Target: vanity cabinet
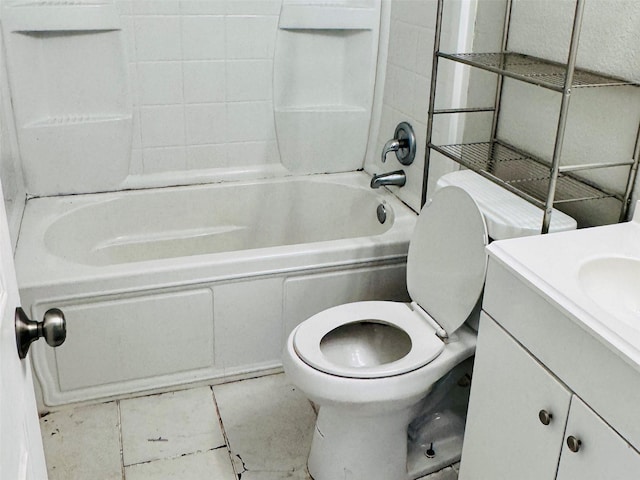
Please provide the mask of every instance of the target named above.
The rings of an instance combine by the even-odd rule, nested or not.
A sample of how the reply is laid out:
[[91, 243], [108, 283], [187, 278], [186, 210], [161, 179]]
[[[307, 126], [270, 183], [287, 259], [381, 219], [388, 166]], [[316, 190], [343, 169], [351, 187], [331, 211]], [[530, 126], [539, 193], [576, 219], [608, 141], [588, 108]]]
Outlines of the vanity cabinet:
[[468, 416], [463, 449], [459, 480], [504, 480], [516, 478], [520, 480], [637, 480], [640, 476], [640, 454], [635, 450], [563, 383], [488, 315], [483, 313], [480, 326]]

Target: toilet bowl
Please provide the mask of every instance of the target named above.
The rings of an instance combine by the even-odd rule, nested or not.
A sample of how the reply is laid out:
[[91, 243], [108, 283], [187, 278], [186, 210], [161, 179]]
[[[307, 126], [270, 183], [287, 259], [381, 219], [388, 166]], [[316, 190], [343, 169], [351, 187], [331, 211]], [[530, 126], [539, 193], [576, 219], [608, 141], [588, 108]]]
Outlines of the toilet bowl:
[[485, 252], [488, 236], [484, 213], [466, 189], [449, 184], [438, 190], [420, 213], [410, 243], [407, 261], [407, 288], [413, 302], [407, 303], [379, 301], [356, 302], [327, 309], [302, 322], [289, 335], [283, 354], [283, 365], [289, 380], [319, 407], [308, 463], [309, 474], [316, 480], [405, 480], [409, 478], [407, 471], [407, 428], [421, 403], [439, 379], [474, 353], [477, 334], [467, 321], [477, 305], [484, 285], [487, 261]]

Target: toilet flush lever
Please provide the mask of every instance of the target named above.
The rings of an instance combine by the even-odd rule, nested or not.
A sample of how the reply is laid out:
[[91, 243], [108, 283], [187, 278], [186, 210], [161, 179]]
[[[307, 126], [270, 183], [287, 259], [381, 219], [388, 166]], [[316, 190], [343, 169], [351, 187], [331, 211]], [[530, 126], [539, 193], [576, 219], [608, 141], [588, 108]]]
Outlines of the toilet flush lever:
[[46, 311], [42, 322], [33, 321], [29, 319], [24, 311], [21, 307], [17, 307], [15, 313], [15, 329], [17, 350], [20, 358], [24, 359], [28, 352], [30, 345], [41, 337], [44, 337], [49, 346], [56, 347], [64, 343], [66, 336], [66, 320], [62, 311], [56, 308], [53, 308]]
[[384, 164], [387, 154], [395, 151], [396, 157], [401, 164], [406, 165], [410, 165], [414, 160], [416, 152], [416, 144], [414, 132], [410, 124], [406, 122], [400, 122], [397, 126], [394, 133], [394, 138], [390, 140], [384, 145], [381, 156], [381, 160]]

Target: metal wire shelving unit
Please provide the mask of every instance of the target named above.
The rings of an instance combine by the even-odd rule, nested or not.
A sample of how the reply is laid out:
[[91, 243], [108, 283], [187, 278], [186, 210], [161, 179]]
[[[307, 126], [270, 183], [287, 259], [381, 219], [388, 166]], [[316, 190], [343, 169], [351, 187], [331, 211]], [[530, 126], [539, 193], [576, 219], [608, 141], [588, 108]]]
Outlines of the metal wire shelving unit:
[[[576, 68], [576, 60], [585, 4], [585, 0], [576, 0], [576, 4], [567, 63], [561, 64], [536, 57], [507, 51], [512, 6], [513, 0], [507, 0], [502, 34], [502, 51], [497, 53], [445, 53], [440, 51], [444, 0], [438, 0], [427, 130], [427, 141], [422, 204], [426, 202], [426, 191], [431, 151], [435, 151], [478, 173], [544, 210], [540, 233], [548, 232], [554, 205], [594, 199], [615, 198], [621, 202], [620, 220], [625, 219], [637, 171], [640, 154], [640, 125], [638, 129], [634, 150], [629, 160], [570, 165], [560, 165], [571, 92], [578, 88], [629, 86], [640, 86], [635, 82], [587, 70]], [[536, 157], [498, 138], [497, 134], [503, 83], [505, 77], [528, 83], [561, 93], [561, 102], [553, 153], [551, 162]], [[439, 59], [461, 63], [498, 74], [493, 108], [463, 108], [435, 109], [435, 101]], [[445, 114], [487, 112], [494, 112], [489, 142], [446, 145], [436, 145], [432, 143], [433, 124], [434, 116]], [[577, 171], [614, 167], [625, 167], [629, 169], [626, 186], [623, 194], [610, 192], [589, 181], [574, 175]]]

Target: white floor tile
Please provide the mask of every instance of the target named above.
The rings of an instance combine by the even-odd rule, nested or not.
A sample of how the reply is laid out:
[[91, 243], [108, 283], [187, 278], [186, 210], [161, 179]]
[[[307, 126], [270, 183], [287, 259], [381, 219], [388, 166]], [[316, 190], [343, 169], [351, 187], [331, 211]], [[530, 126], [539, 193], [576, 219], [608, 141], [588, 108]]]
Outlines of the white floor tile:
[[126, 480], [226, 480], [237, 480], [232, 468], [228, 452], [225, 446], [218, 449], [166, 459], [133, 465], [125, 468]]
[[209, 387], [193, 389], [120, 401], [122, 428], [124, 466], [214, 449], [225, 444], [216, 413], [211, 391]]
[[242, 474], [242, 479], [275, 479], [286, 478], [305, 479], [304, 471], [310, 446], [315, 420], [315, 414], [308, 400], [296, 388], [289, 384], [285, 376], [281, 374], [264, 377], [248, 381], [226, 384], [213, 387], [221, 418], [232, 452], [240, 457], [247, 472]]
[[89, 479], [122, 480], [122, 472], [120, 449], [118, 410], [115, 401], [110, 403], [78, 408], [49, 414], [40, 420], [42, 434], [49, 476], [49, 480], [84, 480]]

